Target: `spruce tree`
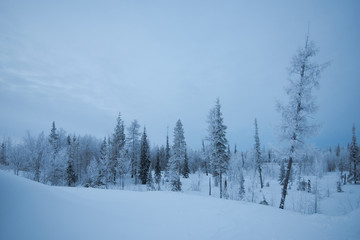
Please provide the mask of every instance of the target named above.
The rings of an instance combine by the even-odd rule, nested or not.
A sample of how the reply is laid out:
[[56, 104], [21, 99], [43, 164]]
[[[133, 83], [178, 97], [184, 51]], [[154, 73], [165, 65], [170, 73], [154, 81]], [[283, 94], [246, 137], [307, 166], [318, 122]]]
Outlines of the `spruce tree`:
[[109, 158], [108, 169], [109, 176], [114, 185], [116, 183], [117, 171], [117, 166], [118, 158], [120, 158], [120, 154], [124, 147], [125, 143], [124, 123], [123, 122], [121, 118], [120, 112], [117, 118], [117, 123], [114, 130], [113, 137], [111, 140], [111, 154]]
[[141, 138], [140, 153], [140, 160], [139, 173], [139, 177], [142, 183], [142, 184], [146, 184], [149, 170], [150, 166], [150, 155], [149, 144], [147, 138], [146, 129], [144, 126], [144, 131]]
[[148, 192], [149, 191], [151, 191], [155, 190], [154, 183], [152, 175], [152, 172], [150, 168], [147, 175], [146, 184]]
[[170, 157], [168, 165], [169, 173], [170, 180], [172, 188], [171, 187], [172, 191], [181, 191], [181, 185], [182, 185], [180, 180], [181, 168], [181, 163], [185, 161], [186, 144], [184, 134], [183, 126], [180, 119], [179, 119], [176, 124], [174, 131], [174, 132], [173, 155]]
[[227, 153], [227, 148], [226, 127], [223, 122], [223, 119], [221, 111], [221, 107], [219, 99], [217, 99], [215, 107], [210, 111], [208, 118], [209, 127], [208, 130], [209, 133], [208, 138], [209, 143], [210, 141], [211, 155], [211, 163], [213, 170], [214, 174], [219, 176], [220, 184], [220, 198], [224, 197], [223, 196], [223, 192], [222, 179], [223, 175], [227, 172], [229, 160], [229, 157]]
[[254, 137], [255, 139], [255, 143], [254, 147], [255, 153], [256, 167], [259, 173], [260, 183], [261, 188], [263, 188], [262, 170], [262, 163], [263, 161], [261, 153], [260, 145], [260, 141], [258, 133], [258, 129], [257, 120], [255, 117], [255, 123], [254, 121], [255, 127], [255, 133]]
[[130, 164], [131, 178], [135, 178], [135, 184], [137, 184], [138, 165], [139, 163], [140, 143], [139, 139], [141, 135], [139, 131], [140, 126], [137, 120], [134, 120], [128, 129], [128, 133], [127, 142], [130, 159]]
[[158, 190], [160, 190], [161, 175], [160, 158], [160, 152], [158, 149], [156, 156], [155, 174], [155, 182], [158, 186]]
[[68, 185], [69, 187], [74, 185], [76, 181], [76, 177], [75, 172], [73, 168], [73, 164], [71, 159], [69, 159], [67, 163], [66, 176], [67, 187]]
[[359, 182], [360, 175], [358, 167], [359, 159], [359, 148], [356, 141], [355, 126], [356, 125], [353, 125], [352, 132], [352, 141], [350, 145], [349, 158], [351, 165], [350, 170], [350, 174], [348, 178], [348, 181], [354, 182], [356, 185], [358, 180]]
[[100, 147], [99, 165], [98, 174], [98, 179], [97, 181], [99, 185], [106, 185], [107, 183], [107, 167], [106, 167], [108, 163], [108, 155], [107, 142], [105, 137]]
[[59, 136], [57, 132], [56, 126], [55, 125], [55, 121], [53, 121], [50, 135], [49, 136], [49, 143], [51, 144], [53, 152], [53, 155], [57, 154], [57, 153], [59, 149]]

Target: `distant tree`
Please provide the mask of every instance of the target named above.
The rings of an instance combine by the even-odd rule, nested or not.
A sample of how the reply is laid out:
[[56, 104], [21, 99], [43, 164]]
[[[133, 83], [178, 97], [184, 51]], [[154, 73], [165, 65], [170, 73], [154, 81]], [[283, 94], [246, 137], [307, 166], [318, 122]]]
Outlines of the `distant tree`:
[[259, 173], [260, 183], [262, 189], [263, 187], [262, 170], [262, 166], [263, 162], [260, 145], [260, 141], [258, 131], [257, 119], [255, 117], [255, 123], [254, 121], [255, 127], [255, 133], [254, 137], [255, 139], [255, 143], [254, 147], [255, 153], [256, 167]]
[[221, 111], [221, 107], [219, 99], [217, 99], [215, 107], [211, 109], [208, 117], [209, 128], [208, 129], [208, 141], [210, 142], [211, 156], [211, 164], [215, 175], [219, 175], [220, 185], [220, 198], [224, 197], [223, 196], [223, 191], [222, 180], [223, 174], [225, 174], [228, 168], [229, 157], [227, 153], [226, 127], [223, 122], [223, 119]]
[[111, 153], [109, 159], [108, 166], [108, 170], [109, 176], [114, 185], [116, 183], [117, 163], [120, 156], [120, 152], [123, 150], [125, 143], [124, 123], [123, 123], [120, 112], [117, 118], [117, 123], [114, 130], [113, 136], [111, 140]]
[[97, 182], [98, 178], [99, 161], [96, 159], [94, 158], [90, 160], [90, 164], [87, 167], [87, 176], [88, 176], [85, 187], [95, 187], [99, 186], [98, 181]]
[[352, 132], [352, 141], [350, 145], [349, 158], [351, 164], [350, 173], [349, 178], [348, 176], [348, 181], [353, 182], [356, 184], [360, 177], [360, 173], [358, 168], [357, 166], [359, 162], [360, 158], [359, 153], [359, 148], [356, 141], [355, 126], [356, 125], [353, 125]]
[[147, 138], [146, 129], [144, 126], [144, 131], [141, 138], [140, 153], [140, 162], [139, 177], [142, 183], [142, 184], [146, 184], [149, 170], [150, 170], [150, 151], [149, 144]]
[[152, 191], [155, 190], [154, 183], [152, 175], [152, 172], [150, 168], [147, 175], [147, 176], [146, 184], [147, 188], [148, 191]]
[[8, 165], [7, 160], [6, 147], [4, 141], [1, 145], [0, 154], [0, 164], [4, 165]]
[[282, 140], [285, 140], [289, 146], [288, 151], [288, 160], [280, 204], [280, 209], [284, 208], [290, 174], [294, 159], [304, 143], [306, 137], [313, 134], [317, 126], [309, 123], [311, 115], [315, 113], [316, 109], [314, 98], [312, 94], [313, 89], [319, 85], [318, 79], [319, 81], [320, 74], [327, 64], [320, 65], [314, 62], [311, 62], [312, 57], [316, 56], [317, 50], [314, 45], [307, 36], [304, 48], [299, 49], [297, 54], [294, 56], [289, 69], [290, 76], [289, 81], [290, 86], [288, 87], [286, 92], [289, 98], [289, 102], [285, 105], [278, 105], [278, 108], [282, 116], [282, 122], [280, 127]]
[[106, 185], [107, 183], [107, 169], [106, 167], [108, 163], [108, 150], [106, 138], [105, 137], [100, 147], [99, 165], [98, 174], [98, 179], [97, 181], [99, 185]]
[[155, 182], [158, 186], [158, 190], [160, 190], [161, 175], [160, 158], [160, 151], [158, 150], [156, 154], [156, 158], [155, 173]]
[[73, 168], [73, 164], [71, 160], [69, 159], [67, 162], [66, 177], [66, 182], [68, 187], [69, 185], [69, 187], [74, 185], [76, 181], [76, 177], [75, 172]]
[[139, 139], [141, 135], [139, 131], [140, 126], [137, 120], [134, 120], [128, 129], [127, 145], [128, 145], [130, 159], [131, 174], [131, 178], [135, 178], [135, 184], [137, 184], [137, 175], [140, 150], [140, 143]]
[[169, 143], [169, 139], [168, 132], [167, 133], [166, 139], [165, 154], [165, 162], [166, 164], [164, 177], [166, 181], [167, 182], [168, 182], [170, 177], [169, 174], [169, 162], [171, 155], [171, 151]]
[[171, 156], [170, 153], [171, 148], [170, 150], [169, 139], [168, 135], [167, 133], [166, 139], [166, 143], [165, 154], [166, 162], [168, 162]]
[[49, 136], [49, 142], [52, 147], [53, 153], [53, 157], [54, 159], [56, 155], [59, 150], [59, 135], [56, 128], [55, 121], [53, 121], [50, 135]]
[[181, 167], [182, 161], [183, 163], [185, 159], [186, 145], [184, 134], [183, 126], [180, 119], [179, 119], [176, 124], [174, 131], [174, 132], [173, 155], [170, 157], [169, 162], [169, 175], [172, 188], [172, 191], [181, 191], [181, 180], [180, 182]]
[[12, 145], [9, 152], [9, 161], [10, 167], [14, 170], [14, 174], [19, 176], [19, 172], [26, 169], [26, 151], [23, 145], [17, 144], [16, 145]]

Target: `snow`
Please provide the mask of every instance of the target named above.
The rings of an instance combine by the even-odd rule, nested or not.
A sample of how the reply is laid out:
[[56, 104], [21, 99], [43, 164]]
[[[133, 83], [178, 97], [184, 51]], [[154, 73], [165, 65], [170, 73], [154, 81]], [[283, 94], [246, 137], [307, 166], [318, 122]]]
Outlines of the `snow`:
[[356, 209], [342, 216], [329, 216], [320, 214], [308, 215], [247, 202], [224, 200], [205, 196], [164, 191], [154, 192], [143, 192], [82, 188], [53, 187], [44, 185], [0, 171], [0, 239], [116, 239], [254, 239], [360, 239], [360, 210]]

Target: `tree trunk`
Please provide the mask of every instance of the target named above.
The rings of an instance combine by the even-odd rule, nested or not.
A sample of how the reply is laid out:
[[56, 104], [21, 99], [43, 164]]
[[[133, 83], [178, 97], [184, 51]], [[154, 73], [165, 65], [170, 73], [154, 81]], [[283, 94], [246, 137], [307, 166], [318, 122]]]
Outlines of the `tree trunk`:
[[209, 196], [211, 196], [211, 177], [209, 177]]
[[292, 165], [292, 161], [293, 161], [292, 157], [290, 157], [289, 160], [287, 169], [286, 174], [284, 181], [284, 183], [282, 191], [282, 195], [280, 204], [279, 208], [282, 209], [284, 209], [285, 200], [287, 193], [288, 181], [289, 183], [291, 169]]
[[262, 170], [260, 164], [258, 168], [260, 169], [258, 169], [259, 171], [259, 175], [260, 179], [261, 189], [263, 188], [263, 183], [262, 174]]
[[221, 171], [219, 175], [220, 187], [220, 197], [221, 199], [223, 194], [222, 183], [222, 173]]

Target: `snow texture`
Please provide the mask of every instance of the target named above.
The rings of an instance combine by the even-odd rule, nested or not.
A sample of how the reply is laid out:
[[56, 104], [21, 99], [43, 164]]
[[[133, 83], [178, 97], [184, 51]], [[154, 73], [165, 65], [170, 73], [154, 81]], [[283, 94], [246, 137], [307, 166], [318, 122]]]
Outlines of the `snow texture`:
[[159, 239], [296, 239], [360, 239], [360, 210], [356, 209], [350, 213], [342, 216], [306, 215], [262, 205], [237, 201], [223, 200], [212, 197], [199, 196], [174, 192], [141, 192], [99, 189], [59, 187], [52, 187], [44, 185], [0, 171], [0, 239], [54, 239]]

